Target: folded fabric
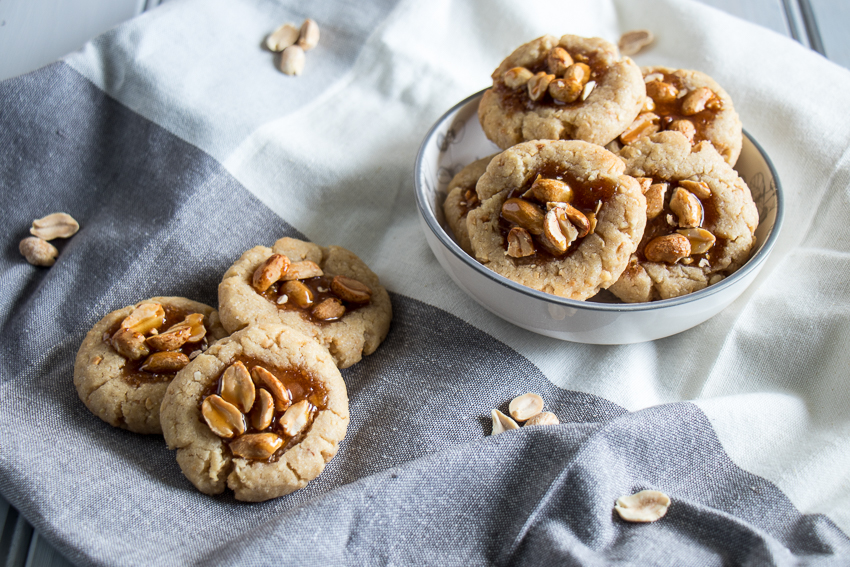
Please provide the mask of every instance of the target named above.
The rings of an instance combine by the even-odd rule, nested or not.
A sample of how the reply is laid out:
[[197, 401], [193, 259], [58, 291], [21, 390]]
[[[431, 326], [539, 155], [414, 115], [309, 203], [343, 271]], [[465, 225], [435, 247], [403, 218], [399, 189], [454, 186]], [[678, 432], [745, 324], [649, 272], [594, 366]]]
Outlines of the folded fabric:
[[[594, 0], [532, 3], [484, 0], [329, 2], [314, 5], [256, 0], [172, 0], [100, 37], [60, 62], [0, 84], [0, 182], [3, 191], [0, 328], [0, 491], [52, 545], [78, 564], [500, 564], [757, 564], [838, 563], [850, 550], [848, 397], [850, 253], [848, 241], [850, 116], [844, 111], [850, 73], [788, 39], [686, 0]], [[784, 229], [772, 255], [753, 287], [722, 313], [694, 329], [656, 342], [625, 346], [594, 346], [559, 342], [519, 329], [484, 311], [446, 276], [424, 242], [413, 197], [413, 164], [419, 144], [434, 121], [453, 104], [489, 85], [491, 72], [517, 45], [546, 33], [597, 36], [615, 41], [623, 31], [650, 28], [658, 39], [635, 59], [639, 64], [698, 69], [714, 77], [731, 95], [747, 131], [763, 146], [776, 167], [788, 203]], [[87, 330], [106, 313], [147, 297], [177, 294], [215, 306], [217, 283], [241, 252], [284, 236], [344, 246], [363, 258], [391, 293], [395, 319], [378, 352], [342, 372], [350, 397], [351, 425], [337, 455], [319, 477], [299, 492], [257, 505], [200, 494], [184, 477], [162, 439], [114, 429], [90, 414], [72, 384], [74, 356]], [[82, 225], [50, 269], [29, 266], [16, 251], [32, 220], [56, 211], [70, 212]], [[281, 74], [261, 40], [284, 21], [299, 24], [306, 16], [318, 21], [323, 35], [298, 78]], [[541, 394], [562, 425], [523, 429], [490, 438], [489, 412], [528, 390]], [[626, 524], [611, 512], [618, 497], [644, 489], [663, 490], [673, 502], [665, 518], [651, 525]]]

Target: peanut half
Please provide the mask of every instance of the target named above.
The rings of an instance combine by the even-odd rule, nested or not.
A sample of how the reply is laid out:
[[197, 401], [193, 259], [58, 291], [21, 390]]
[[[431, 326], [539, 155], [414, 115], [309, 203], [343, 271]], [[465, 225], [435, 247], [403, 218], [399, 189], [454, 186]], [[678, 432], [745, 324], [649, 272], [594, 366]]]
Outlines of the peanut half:
[[622, 519], [629, 522], [647, 523], [656, 521], [660, 519], [666, 514], [671, 502], [669, 497], [665, 494], [661, 492], [652, 490], [644, 490], [632, 495], [624, 496], [617, 499], [614, 509], [620, 517]]
[[42, 218], [34, 220], [30, 229], [32, 235], [47, 241], [57, 238], [68, 238], [76, 233], [79, 229], [79, 223], [67, 213], [53, 213]]
[[37, 266], [49, 267], [53, 265], [58, 255], [58, 250], [51, 244], [45, 240], [37, 237], [27, 237], [22, 239], [19, 245], [19, 251], [30, 264]]

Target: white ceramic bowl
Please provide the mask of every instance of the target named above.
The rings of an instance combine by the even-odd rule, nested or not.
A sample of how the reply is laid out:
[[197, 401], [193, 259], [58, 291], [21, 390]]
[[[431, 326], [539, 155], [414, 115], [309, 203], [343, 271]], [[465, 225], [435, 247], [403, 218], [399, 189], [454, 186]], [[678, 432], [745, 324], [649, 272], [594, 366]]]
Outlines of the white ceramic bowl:
[[464, 252], [453, 239], [446, 225], [442, 207], [449, 181], [462, 168], [475, 160], [500, 151], [482, 132], [476, 113], [483, 90], [459, 103], [442, 116], [427, 134], [418, 153], [415, 166], [415, 191], [422, 226], [428, 243], [439, 262], [456, 284], [482, 306], [498, 316], [518, 326], [540, 334], [568, 341], [596, 344], [624, 344], [654, 340], [681, 332], [702, 323], [729, 305], [753, 282], [775, 244], [784, 216], [783, 199], [778, 177], [767, 156], [758, 144], [745, 132], [742, 151], [735, 168], [751, 189], [760, 217], [760, 223], [756, 231], [757, 243], [748, 262], [731, 276], [703, 290], [677, 298], [634, 304], [620, 303], [607, 292], [600, 294], [609, 298], [579, 301], [559, 297], [525, 287], [491, 271]]

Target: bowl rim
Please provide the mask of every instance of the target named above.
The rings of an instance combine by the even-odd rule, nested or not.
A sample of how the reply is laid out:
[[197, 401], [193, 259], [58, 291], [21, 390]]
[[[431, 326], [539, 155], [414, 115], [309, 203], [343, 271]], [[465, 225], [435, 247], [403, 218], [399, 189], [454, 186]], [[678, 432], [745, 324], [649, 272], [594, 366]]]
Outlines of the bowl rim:
[[740, 268], [722, 281], [695, 292], [674, 298], [638, 303], [606, 303], [569, 299], [530, 288], [509, 279], [489, 269], [462, 250], [452, 237], [441, 226], [426, 200], [422, 182], [423, 160], [426, 147], [437, 129], [448, 117], [477, 98], [481, 97], [487, 89], [483, 89], [457, 103], [447, 111], [431, 126], [419, 147], [414, 166], [414, 176], [415, 196], [420, 215], [436, 238], [462, 262], [475, 271], [494, 282], [526, 296], [554, 304], [577, 309], [605, 312], [637, 312], [677, 306], [696, 301], [724, 291], [733, 286], [766, 261], [776, 242], [784, 220], [784, 198], [779, 177], [772, 161], [759, 143], [743, 128], [743, 134], [755, 147], [764, 159], [773, 178], [776, 198], [776, 217], [767, 239], [757, 252]]

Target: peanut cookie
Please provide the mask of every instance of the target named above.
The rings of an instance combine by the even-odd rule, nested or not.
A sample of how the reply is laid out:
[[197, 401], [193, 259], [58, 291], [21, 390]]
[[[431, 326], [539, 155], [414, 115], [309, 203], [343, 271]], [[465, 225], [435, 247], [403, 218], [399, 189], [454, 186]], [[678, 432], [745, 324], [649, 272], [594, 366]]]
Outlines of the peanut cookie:
[[618, 141], [621, 145], [627, 145], [643, 137], [661, 131], [671, 130], [680, 132], [693, 144], [709, 141], [723, 157], [728, 164], [734, 166], [742, 149], [742, 125], [731, 99], [724, 89], [709, 76], [698, 71], [688, 70], [674, 70], [662, 67], [645, 67], [641, 69], [645, 79], [647, 96], [642, 111], [630, 126], [619, 136]]
[[472, 162], [462, 169], [451, 181], [448, 186], [448, 194], [443, 206], [446, 221], [454, 236], [456, 241], [466, 253], [473, 255], [466, 222], [468, 212], [480, 204], [475, 189], [477, 181], [483, 174], [493, 155]]
[[218, 314], [212, 307], [181, 297], [155, 297], [131, 306], [111, 312], [94, 325], [85, 338], [77, 354], [74, 371], [74, 382], [79, 396], [90, 411], [111, 425], [138, 433], [161, 434], [160, 406], [167, 387], [178, 371], [217, 340], [228, 335], [219, 322]]
[[338, 445], [345, 435], [349, 419], [347, 391], [339, 371], [327, 350], [299, 331], [279, 323], [248, 327], [217, 343], [183, 369], [169, 386], [162, 407], [163, 434], [169, 448], [177, 450], [177, 461], [184, 475], [204, 494], [218, 494], [230, 487], [239, 501], [262, 501], [281, 496], [302, 488], [320, 473], [338, 450]]
[[668, 131], [641, 138], [621, 150], [620, 155], [627, 164], [627, 173], [639, 179], [647, 201], [647, 223], [644, 235], [625, 272], [609, 290], [622, 300], [628, 302], [644, 302], [681, 296], [704, 288], [728, 276], [745, 263], [755, 242], [754, 232], [759, 223], [758, 212], [749, 189], [745, 183], [709, 142], [702, 142], [692, 146], [682, 133]]
[[388, 333], [392, 312], [389, 296], [376, 275], [352, 252], [337, 246], [324, 247], [287, 237], [277, 241], [272, 248], [258, 246], [247, 251], [227, 270], [219, 287], [219, 308], [223, 327], [232, 333], [251, 324], [265, 322], [282, 323], [298, 329], [327, 347], [340, 369], [348, 367], [375, 351]]
[[614, 139], [637, 117], [645, 99], [645, 87], [638, 67], [630, 58], [620, 58], [617, 47], [603, 39], [564, 35], [559, 39], [546, 35], [521, 46], [505, 59], [493, 73], [493, 87], [484, 93], [478, 110], [480, 123], [487, 137], [503, 150], [523, 141], [539, 139], [576, 139], [603, 145]]
[[579, 141], [540, 141], [522, 143], [494, 157], [476, 186], [481, 205], [468, 214], [468, 226], [475, 257], [491, 270], [528, 287], [567, 298], [584, 300], [614, 283], [625, 268], [641, 237], [646, 223], [646, 202], [635, 179], [623, 174], [625, 164], [612, 153], [597, 145]]

